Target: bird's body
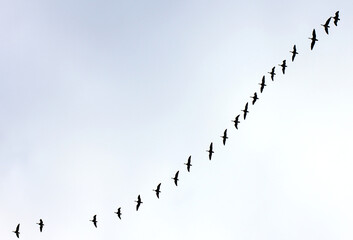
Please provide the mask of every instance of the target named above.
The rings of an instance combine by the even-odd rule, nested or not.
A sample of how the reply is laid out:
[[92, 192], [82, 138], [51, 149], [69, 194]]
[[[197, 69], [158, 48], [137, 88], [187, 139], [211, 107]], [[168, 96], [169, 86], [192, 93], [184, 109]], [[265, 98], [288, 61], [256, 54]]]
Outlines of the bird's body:
[[20, 234], [19, 227], [20, 229], [20, 224], [18, 224], [15, 231], [12, 232], [15, 233], [17, 237], [18, 239]]
[[94, 215], [92, 220], [89, 221], [92, 221], [95, 227], [97, 228], [97, 222], [96, 215]]
[[159, 199], [159, 195], [161, 191], [160, 190], [161, 184], [160, 182], [155, 190], [152, 190], [156, 192], [157, 199], [158, 197]]
[[242, 110], [244, 112], [243, 116], [245, 121], [247, 114], [248, 112], [249, 114], [248, 107], [248, 103], [246, 103], [245, 108], [246, 109]]
[[226, 128], [223, 134], [224, 135], [220, 137], [223, 139], [222, 143], [223, 141], [223, 145], [225, 145], [227, 138], [228, 140], [227, 134], [227, 130]]
[[172, 179], [173, 179], [176, 186], [179, 186], [177, 185], [179, 180], [178, 178], [179, 172], [179, 171], [177, 171], [175, 175]]
[[260, 88], [260, 93], [262, 93], [265, 86], [266, 86], [265, 81], [265, 77], [264, 75], [260, 84], [259, 82]]
[[236, 119], [231, 121], [234, 122], [234, 125], [237, 130], [238, 128], [238, 124], [240, 123], [239, 119], [240, 115], [238, 115], [234, 118]]
[[285, 74], [285, 70], [287, 66], [286, 64], [286, 60], [283, 60], [282, 64], [280, 64], [278, 65], [282, 67], [282, 73]]
[[340, 20], [339, 15], [339, 11], [338, 11], [334, 14], [336, 15], [332, 18], [334, 18], [334, 23], [336, 27], [339, 20]]
[[40, 232], [42, 232], [44, 224], [42, 219], [40, 219], [39, 223], [36, 224], [38, 224], [40, 228]]
[[329, 34], [328, 28], [329, 29], [330, 28], [329, 24], [332, 17], [329, 17], [325, 23], [326, 24], [321, 24], [324, 28], [326, 33]]
[[317, 42], [318, 40], [316, 37], [316, 33], [315, 29], [313, 29], [312, 36], [312, 37], [308, 39], [311, 39], [311, 50], [313, 50], [316, 40]]
[[121, 219], [122, 212], [121, 211], [121, 207], [120, 207], [116, 210], [118, 211], [113, 213], [117, 214], [118, 218]]
[[252, 104], [252, 105], [256, 104], [254, 103], [259, 99], [256, 92], [255, 91], [254, 96], [250, 97], [253, 99]]
[[140, 206], [143, 202], [142, 203], [141, 198], [139, 194], [138, 196], [138, 200], [134, 202], [138, 203], [137, 204], [136, 206], [136, 210], [137, 212]]
[[272, 72], [268, 72], [271, 76], [271, 80], [274, 81], [274, 76], [276, 75], [275, 71], [275, 67], [273, 67], [271, 71]]
[[189, 156], [187, 163], [183, 163], [187, 166], [187, 171], [190, 172], [190, 167], [192, 166], [191, 161], [191, 156]]
[[298, 53], [296, 47], [296, 45], [293, 46], [293, 51], [289, 51], [292, 53], [292, 63], [294, 61], [295, 57]]
[[213, 152], [214, 154], [213, 148], [213, 144], [212, 141], [209, 147], [209, 150], [206, 151], [209, 153], [209, 160], [211, 160], [212, 156]]

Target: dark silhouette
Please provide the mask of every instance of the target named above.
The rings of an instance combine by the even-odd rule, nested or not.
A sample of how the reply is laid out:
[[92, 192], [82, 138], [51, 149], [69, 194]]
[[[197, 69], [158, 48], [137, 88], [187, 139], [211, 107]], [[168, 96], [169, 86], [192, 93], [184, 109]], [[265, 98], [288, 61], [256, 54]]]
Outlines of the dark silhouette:
[[42, 232], [44, 224], [42, 219], [40, 219], [39, 223], [36, 224], [38, 224], [40, 228], [40, 232]]
[[227, 134], [227, 129], [225, 129], [223, 136], [220, 137], [223, 138], [223, 142], [222, 140], [224, 146], [226, 142], [226, 139], [228, 139]]
[[253, 99], [252, 104], [253, 106], [255, 103], [259, 98], [258, 99], [257, 94], [255, 91], [254, 95], [255, 96], [249, 97]]
[[20, 232], [19, 233], [20, 224], [18, 224], [15, 231], [12, 232], [15, 233], [17, 237], [18, 238], [19, 238]]
[[339, 15], [339, 11], [338, 11], [334, 14], [336, 15], [332, 18], [334, 18], [334, 23], [336, 27], [339, 20], [340, 20]]
[[273, 67], [271, 71], [272, 72], [268, 72], [271, 76], [271, 80], [274, 81], [274, 76], [276, 75], [275, 71], [275, 67]]
[[285, 70], [287, 66], [286, 64], [286, 60], [283, 60], [282, 64], [280, 64], [278, 65], [282, 67], [282, 73], [285, 74]]
[[141, 198], [139, 194], [138, 196], [138, 200], [134, 202], [138, 203], [137, 204], [136, 206], [136, 210], [137, 212], [140, 206], [143, 202], [142, 203]]
[[295, 57], [298, 53], [296, 47], [296, 45], [293, 46], [293, 51], [289, 51], [292, 53], [292, 63], [294, 61]]
[[94, 215], [92, 220], [89, 221], [92, 221], [95, 227], [97, 228], [97, 224], [96, 215]]
[[179, 180], [178, 178], [179, 172], [180, 171], [177, 171], [174, 177], [175, 178], [171, 178], [173, 179], [176, 186], [179, 186], [177, 184]]
[[161, 191], [160, 190], [161, 183], [160, 182], [155, 190], [152, 190], [156, 192], [157, 199], [158, 197], [159, 199], [159, 195]]
[[183, 163], [187, 166], [187, 171], [190, 172], [190, 167], [192, 166], [191, 161], [191, 154], [188, 159], [187, 163]]
[[212, 156], [213, 152], [214, 154], [213, 148], [213, 144], [212, 141], [209, 147], [209, 150], [206, 151], [209, 152], [209, 160], [211, 160]]
[[262, 93], [265, 86], [266, 86], [265, 81], [265, 77], [264, 75], [260, 84], [259, 82], [260, 88], [260, 93]]
[[234, 122], [234, 125], [237, 130], [238, 128], [238, 124], [240, 123], [239, 119], [240, 115], [238, 115], [234, 118], [236, 119], [231, 121]]
[[311, 51], [313, 49], [316, 41], [318, 41], [317, 37], [316, 39], [316, 34], [315, 29], [313, 29], [312, 36], [311, 38], [308, 38], [312, 40], [311, 43]]
[[118, 211], [113, 213], [117, 214], [118, 218], [121, 219], [121, 215], [122, 215], [121, 211], [121, 207], [120, 207], [116, 210]]
[[245, 121], [247, 114], [248, 112], [249, 114], [248, 107], [248, 103], [246, 103], [245, 108], [246, 109], [242, 110], [244, 112], [243, 116]]
[[329, 24], [332, 17], [329, 17], [325, 23], [326, 24], [321, 24], [324, 28], [326, 33], [329, 34], [328, 28], [329, 29], [330, 28]]

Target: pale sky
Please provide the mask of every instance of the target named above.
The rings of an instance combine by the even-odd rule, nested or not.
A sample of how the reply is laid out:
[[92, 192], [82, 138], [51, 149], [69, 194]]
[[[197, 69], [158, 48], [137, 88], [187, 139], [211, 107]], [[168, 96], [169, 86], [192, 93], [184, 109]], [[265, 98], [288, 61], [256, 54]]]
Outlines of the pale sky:
[[[257, 240], [312, 240], [353, 239], [353, 94], [352, 68], [353, 64], [353, 2], [349, 0], [337, 1], [232, 1], [228, 0], [208, 1], [132, 1], [4, 0], [0, 6], [0, 239], [15, 239], [14, 228], [21, 223], [20, 239], [39, 240], [85, 239], [164, 240], [188, 239]], [[246, 122], [242, 118], [237, 131], [231, 121], [239, 114], [256, 90], [260, 100], [250, 107]], [[331, 21], [330, 35], [326, 35], [321, 25], [339, 9], [341, 20], [336, 28]], [[311, 52], [309, 38], [315, 27], [319, 41]], [[210, 142], [214, 143], [214, 157], [209, 162], [207, 151]], [[260, 95], [258, 84], [264, 74], [267, 86]], [[292, 64], [290, 51], [295, 43], [299, 53]], [[143, 203], [137, 213], [134, 202], [140, 193]], [[278, 66], [286, 58], [288, 67], [284, 76]], [[190, 154], [193, 165], [189, 174], [184, 164]], [[224, 147], [220, 137], [226, 128], [229, 139]], [[273, 83], [268, 73], [274, 65], [277, 74]], [[180, 170], [178, 187], [174, 186], [172, 176]], [[40, 234], [37, 223], [42, 217], [45, 230]], [[153, 191], [161, 181], [160, 200]], [[122, 208], [122, 221], [114, 213], [118, 207]], [[98, 229], [89, 221], [96, 213]]]

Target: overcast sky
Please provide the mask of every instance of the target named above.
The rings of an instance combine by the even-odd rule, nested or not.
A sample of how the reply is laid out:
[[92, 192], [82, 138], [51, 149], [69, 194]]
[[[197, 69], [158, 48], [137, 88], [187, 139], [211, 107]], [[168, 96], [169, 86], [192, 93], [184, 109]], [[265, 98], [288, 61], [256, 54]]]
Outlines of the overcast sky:
[[[276, 240], [353, 239], [353, 94], [353, 4], [352, 0], [318, 1], [238, 1], [222, 0], [214, 1], [172, 0], [132, 1], [4, 0], [0, 5], [0, 239], [17, 239], [13, 232], [19, 222], [22, 240], [98, 239], [169, 239]], [[236, 130], [231, 121], [239, 114], [256, 90], [259, 99]], [[326, 35], [322, 26], [339, 9], [341, 20], [336, 28], [331, 21], [330, 35]], [[319, 40], [311, 52], [309, 38], [314, 27]], [[214, 143], [214, 157], [209, 162], [207, 152], [210, 142]], [[285, 75], [279, 72], [279, 65], [286, 58], [288, 67]], [[171, 177], [180, 169], [179, 187], [174, 186]], [[299, 53], [294, 62], [289, 61], [294, 43]], [[259, 84], [264, 74], [267, 84], [263, 93], [259, 93]], [[140, 193], [143, 202], [139, 211], [135, 211], [135, 201]], [[193, 165], [189, 174], [184, 164], [190, 154]], [[229, 138], [224, 147], [220, 137], [226, 128]], [[273, 83], [268, 73], [274, 65], [277, 74]], [[42, 217], [45, 230], [41, 234], [36, 224]], [[160, 200], [153, 191], [161, 181]], [[97, 213], [98, 229], [89, 221]], [[122, 210], [122, 221], [114, 213], [119, 206]]]

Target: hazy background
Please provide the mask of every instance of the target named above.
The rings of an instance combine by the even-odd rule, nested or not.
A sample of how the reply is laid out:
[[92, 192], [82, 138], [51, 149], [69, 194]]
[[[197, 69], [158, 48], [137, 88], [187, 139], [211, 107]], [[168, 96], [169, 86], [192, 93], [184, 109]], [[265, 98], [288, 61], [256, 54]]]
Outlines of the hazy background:
[[[15, 239], [14, 229], [21, 222], [21, 239], [87, 239], [216, 239], [273, 240], [294, 239], [353, 239], [353, 233], [353, 94], [352, 68], [353, 64], [353, 1], [192, 1], [177, 0], [149, 1], [37, 1], [1, 1], [0, 11], [0, 239]], [[255, 91], [259, 92], [259, 83], [264, 73], [268, 84], [255, 106], [250, 106], [247, 121], [241, 120], [238, 132], [231, 122]], [[330, 35], [326, 35], [321, 25], [339, 9], [341, 20], [336, 28], [331, 21]], [[310, 52], [310, 38], [313, 27], [317, 30], [318, 43]], [[282, 76], [277, 65], [287, 58], [287, 74]], [[297, 45], [299, 54], [293, 64], [290, 60], [293, 43]], [[211, 141], [214, 141], [214, 157], [210, 162], [206, 152]], [[191, 173], [187, 173], [184, 165], [189, 155], [193, 155]], [[222, 146], [220, 136], [227, 127], [229, 136], [226, 146]], [[276, 82], [270, 82], [268, 71], [277, 66]], [[135, 212], [135, 202], [139, 193], [143, 202], [139, 212]], [[160, 200], [151, 191], [162, 181]], [[171, 178], [180, 169], [179, 186], [175, 187]], [[44, 232], [40, 233], [37, 224], [40, 217], [45, 221]], [[97, 213], [98, 228], [88, 221]], [[112, 213], [122, 206], [122, 220]]]

